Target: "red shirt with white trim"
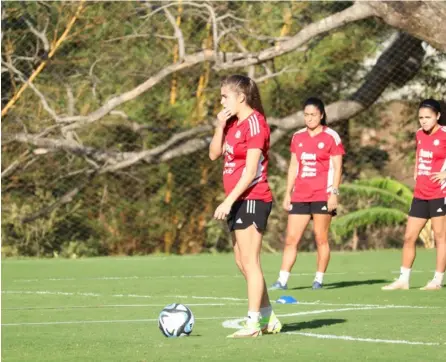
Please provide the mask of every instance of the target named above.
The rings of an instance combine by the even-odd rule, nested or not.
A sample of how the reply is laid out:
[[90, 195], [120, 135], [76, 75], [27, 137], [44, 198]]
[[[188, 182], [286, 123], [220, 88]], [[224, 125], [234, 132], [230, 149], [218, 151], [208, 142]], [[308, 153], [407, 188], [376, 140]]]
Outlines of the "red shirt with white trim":
[[345, 153], [341, 140], [337, 132], [330, 128], [324, 126], [322, 131], [318, 135], [311, 136], [306, 128], [300, 130], [293, 135], [290, 148], [291, 152], [295, 154], [298, 162], [298, 170], [295, 181], [293, 192], [291, 198], [291, 202], [306, 202], [327, 201], [333, 187], [334, 171], [331, 156], [342, 155]]
[[446, 197], [446, 182], [444, 179], [441, 183], [432, 181], [430, 178], [432, 173], [446, 171], [446, 126], [442, 126], [434, 134], [426, 134], [421, 128], [417, 131], [416, 136], [417, 147], [416, 156], [417, 160], [416, 165], [416, 183], [414, 191], [414, 197], [425, 200], [437, 199]]
[[261, 149], [262, 153], [257, 168], [257, 172], [253, 181], [246, 191], [239, 197], [239, 200], [259, 200], [267, 202], [272, 201], [272, 193], [268, 184], [267, 178], [268, 160], [269, 162], [268, 153], [270, 145], [270, 130], [264, 116], [255, 110], [249, 117], [238, 124], [236, 120], [227, 125], [225, 129], [223, 182], [226, 196], [234, 189], [245, 170], [247, 153], [248, 149]]

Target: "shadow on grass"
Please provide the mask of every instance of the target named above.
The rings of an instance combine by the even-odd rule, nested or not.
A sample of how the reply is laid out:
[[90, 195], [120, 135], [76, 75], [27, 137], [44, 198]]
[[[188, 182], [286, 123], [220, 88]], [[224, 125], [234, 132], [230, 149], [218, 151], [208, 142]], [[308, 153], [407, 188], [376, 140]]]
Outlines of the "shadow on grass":
[[348, 320], [344, 319], [318, 319], [310, 321], [293, 323], [284, 324], [281, 331], [282, 333], [296, 331], [311, 329], [315, 329], [336, 324], [344, 323]]
[[[330, 289], [345, 288], [357, 286], [362, 285], [368, 285], [381, 284], [386, 283], [391, 281], [384, 279], [371, 279], [369, 280], [347, 281], [343, 281], [339, 282], [323, 284], [323, 289]], [[303, 286], [305, 287], [301, 287], [291, 288], [291, 290], [311, 289], [311, 286]]]

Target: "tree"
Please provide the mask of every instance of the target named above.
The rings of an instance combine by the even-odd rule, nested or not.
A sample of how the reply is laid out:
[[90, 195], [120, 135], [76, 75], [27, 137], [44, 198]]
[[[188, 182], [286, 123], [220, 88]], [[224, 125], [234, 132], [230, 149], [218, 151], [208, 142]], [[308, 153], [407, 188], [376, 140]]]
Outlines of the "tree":
[[[400, 226], [405, 225], [413, 196], [413, 192], [405, 185], [395, 180], [384, 178], [373, 178], [371, 179], [361, 180], [348, 184], [343, 184], [340, 189], [346, 199], [355, 200], [355, 204], [354, 211], [350, 211], [345, 215], [335, 218], [332, 223], [332, 231], [335, 235], [335, 239], [340, 243], [341, 238], [352, 235], [360, 230], [378, 228], [388, 226]], [[432, 235], [430, 220], [419, 235], [426, 248], [430, 248], [434, 247], [434, 241]]]
[[[375, 20], [378, 10], [365, 2], [349, 3], [202, 3], [184, 1], [168, 3], [143, 2], [133, 3], [6, 3], [2, 15], [6, 26], [3, 32], [2, 83], [4, 88], [2, 134], [5, 167], [2, 174], [7, 190], [3, 201], [25, 200], [35, 196], [34, 189], [52, 190], [52, 203], [35, 202], [32, 212], [20, 214], [21, 221], [30, 223], [58, 210], [69, 214], [78, 200], [94, 219], [106, 220], [105, 210], [113, 213], [114, 227], [101, 221], [102, 228], [118, 240], [140, 226], [123, 230], [121, 212], [104, 206], [116, 194], [116, 200], [125, 204], [124, 195], [128, 182], [136, 183], [137, 192], [128, 197], [129, 218], [135, 221], [140, 210], [145, 209], [143, 218], [150, 218], [160, 224], [167, 219], [171, 225], [151, 229], [174, 245], [180, 234], [201, 233], [218, 191], [201, 192], [202, 185], [217, 185], [219, 181], [217, 166], [211, 166], [199, 152], [207, 147], [212, 130], [212, 119], [218, 106], [218, 78], [233, 71], [248, 73], [261, 84], [264, 101], [270, 111], [275, 165], [283, 165], [284, 138], [304, 122], [298, 104], [310, 92], [318, 91], [330, 104], [327, 109], [331, 123], [347, 120], [368, 108], [391, 83], [403, 84], [412, 78], [422, 64], [424, 53], [420, 40], [406, 34], [398, 35], [371, 70], [362, 64], [363, 59], [377, 53], [379, 43], [395, 33], [392, 29]], [[177, 190], [180, 176], [190, 194], [201, 196], [198, 200]], [[147, 197], [162, 205], [152, 210], [143, 207]], [[132, 236], [131, 242], [137, 249], [147, 236]], [[199, 201], [206, 205], [205, 210], [190, 210]], [[194, 217], [193, 226], [184, 226], [184, 220]], [[192, 154], [196, 163], [191, 163], [186, 156]], [[365, 70], [370, 70], [369, 76], [363, 76]], [[151, 245], [144, 250], [154, 251]]]

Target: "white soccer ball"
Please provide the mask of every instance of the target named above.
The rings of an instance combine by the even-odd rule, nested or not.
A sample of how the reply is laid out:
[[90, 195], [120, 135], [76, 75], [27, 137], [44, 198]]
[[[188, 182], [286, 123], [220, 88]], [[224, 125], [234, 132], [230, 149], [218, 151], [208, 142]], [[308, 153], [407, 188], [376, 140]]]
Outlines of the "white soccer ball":
[[192, 331], [194, 324], [194, 316], [189, 308], [182, 304], [173, 303], [166, 306], [161, 312], [158, 319], [158, 325], [160, 329], [164, 336], [169, 337], [177, 337], [188, 336]]

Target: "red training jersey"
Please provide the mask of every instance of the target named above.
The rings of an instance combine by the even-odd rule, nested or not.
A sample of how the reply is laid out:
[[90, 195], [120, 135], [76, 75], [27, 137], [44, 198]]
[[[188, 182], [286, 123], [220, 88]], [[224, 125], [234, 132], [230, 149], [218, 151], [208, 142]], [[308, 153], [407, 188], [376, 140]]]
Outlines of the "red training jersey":
[[446, 171], [446, 126], [442, 126], [433, 134], [427, 134], [420, 128], [416, 134], [417, 149], [416, 154], [416, 183], [414, 191], [414, 197], [421, 199], [428, 200], [442, 198], [446, 197], [446, 181], [444, 180], [440, 183], [437, 181], [435, 182], [430, 179], [432, 173]]
[[268, 158], [268, 153], [270, 145], [270, 130], [264, 116], [255, 110], [249, 117], [238, 124], [237, 120], [227, 124], [225, 129], [223, 182], [226, 195], [228, 195], [235, 187], [245, 170], [247, 153], [248, 149], [261, 149], [262, 153], [257, 168], [257, 172], [255, 178], [248, 188], [239, 198], [239, 200], [259, 200], [267, 202], [272, 201], [272, 194], [267, 180]]
[[341, 139], [336, 131], [328, 127], [324, 126], [322, 132], [314, 136], [310, 135], [306, 128], [297, 131], [293, 136], [290, 149], [296, 156], [298, 164], [298, 168], [293, 191], [291, 198], [291, 202], [306, 202], [327, 201], [333, 185], [334, 175], [334, 171], [331, 156], [341, 155], [345, 154]]

